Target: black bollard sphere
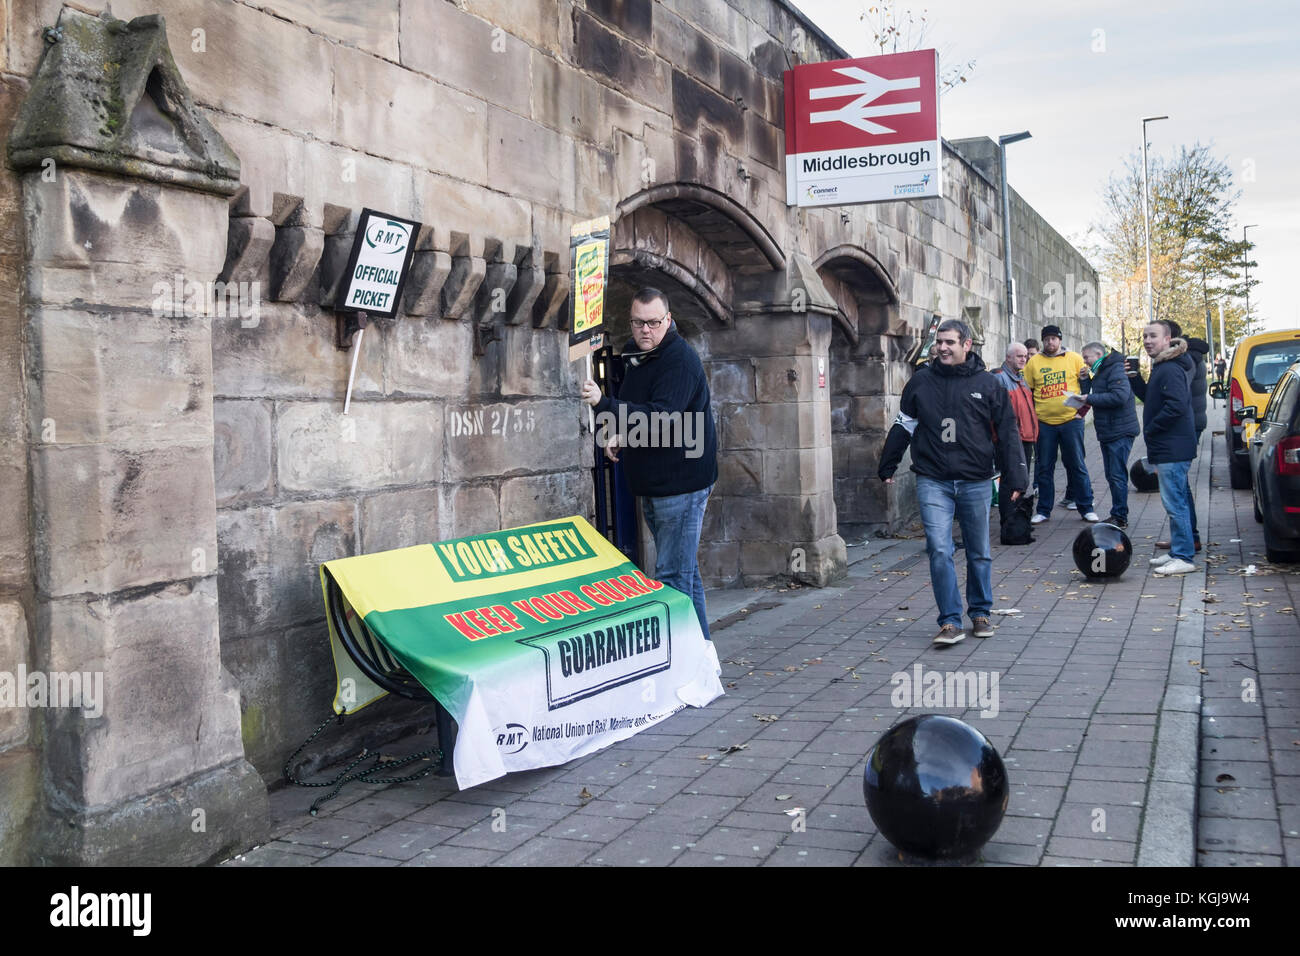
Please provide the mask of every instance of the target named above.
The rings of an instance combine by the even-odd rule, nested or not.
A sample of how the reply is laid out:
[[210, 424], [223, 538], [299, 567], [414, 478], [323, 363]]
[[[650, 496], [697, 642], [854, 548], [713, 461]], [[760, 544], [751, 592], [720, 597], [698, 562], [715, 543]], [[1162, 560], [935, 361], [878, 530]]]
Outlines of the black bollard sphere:
[[1129, 566], [1132, 555], [1131, 542], [1123, 530], [1112, 524], [1100, 522], [1086, 526], [1076, 538], [1073, 544], [1073, 557], [1077, 568], [1086, 576], [1095, 579], [1120, 577]]
[[935, 859], [963, 858], [972, 855], [990, 839], [1000, 825], [1009, 800], [1009, 784], [1003, 762], [993, 745], [979, 732], [959, 719], [938, 715], [922, 715], [904, 720], [885, 732], [867, 757], [863, 786], [867, 809], [880, 832], [903, 852]]
[[1158, 491], [1159, 485], [1157, 470], [1149, 463], [1147, 457], [1133, 462], [1130, 468], [1130, 477], [1135, 489], [1141, 492], [1153, 492]]

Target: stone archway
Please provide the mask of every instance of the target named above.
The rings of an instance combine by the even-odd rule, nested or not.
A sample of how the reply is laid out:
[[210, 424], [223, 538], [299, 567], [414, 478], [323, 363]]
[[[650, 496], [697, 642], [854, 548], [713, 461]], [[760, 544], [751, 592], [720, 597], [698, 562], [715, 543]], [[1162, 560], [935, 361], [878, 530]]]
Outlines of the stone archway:
[[626, 318], [630, 297], [639, 286], [652, 285], [668, 293], [681, 333], [700, 355], [709, 379], [719, 443], [719, 477], [706, 516], [700, 552], [701, 570], [709, 586], [754, 583], [790, 574], [823, 585], [843, 571], [845, 550], [835, 530], [831, 483], [829, 403], [816, 386], [817, 358], [825, 362], [833, 303], [806, 259], [788, 257], [752, 213], [725, 195], [700, 184], [674, 183], [651, 187], [620, 202], [613, 227], [608, 322], [613, 343], [619, 348], [627, 338]]
[[830, 378], [834, 488], [838, 532], [847, 541], [856, 541], [890, 524], [890, 500], [875, 476], [879, 455], [908, 372], [900, 360], [911, 333], [899, 317], [899, 294], [894, 280], [877, 258], [857, 245], [841, 245], [825, 251], [815, 262], [817, 272], [836, 305], [830, 352]]

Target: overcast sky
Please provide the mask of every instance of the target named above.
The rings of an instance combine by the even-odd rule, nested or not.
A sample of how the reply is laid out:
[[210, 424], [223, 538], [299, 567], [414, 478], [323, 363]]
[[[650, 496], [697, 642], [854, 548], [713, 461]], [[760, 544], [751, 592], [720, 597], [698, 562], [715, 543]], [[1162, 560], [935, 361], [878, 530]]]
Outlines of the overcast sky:
[[[1249, 223], [1260, 283], [1251, 295], [1252, 312], [1270, 328], [1300, 328], [1300, 295], [1292, 285], [1300, 262], [1300, 69], [1296, 45], [1300, 38], [1300, 5], [1292, 0], [1148, 2], [1141, 0], [1091, 0], [1087, 3], [1020, 0], [933, 0], [909, 4], [916, 16], [924, 12], [931, 25], [924, 46], [939, 49], [941, 68], [971, 59], [978, 61], [969, 79], [941, 99], [942, 136], [951, 139], [1031, 130], [1033, 138], [1008, 147], [1008, 178], [1015, 189], [1077, 247], [1100, 215], [1101, 185], [1141, 143], [1141, 117], [1168, 114], [1171, 119], [1147, 124], [1151, 155], [1169, 156], [1180, 144], [1211, 143], [1216, 156], [1228, 163], [1241, 190], [1236, 227]], [[872, 55], [871, 32], [858, 17], [867, 5], [859, 0], [794, 0], [794, 4], [853, 56]]]

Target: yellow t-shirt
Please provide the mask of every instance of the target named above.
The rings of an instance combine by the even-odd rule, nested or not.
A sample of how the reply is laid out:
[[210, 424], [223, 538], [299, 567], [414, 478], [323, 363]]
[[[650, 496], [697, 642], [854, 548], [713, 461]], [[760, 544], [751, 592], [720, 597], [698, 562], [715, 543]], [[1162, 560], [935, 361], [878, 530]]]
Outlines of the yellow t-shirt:
[[1039, 353], [1030, 358], [1024, 370], [1024, 377], [1033, 392], [1036, 414], [1040, 422], [1053, 425], [1065, 424], [1076, 417], [1077, 410], [1064, 404], [1063, 398], [1067, 392], [1079, 393], [1079, 371], [1087, 366], [1080, 355], [1071, 351], [1066, 351], [1052, 357]]

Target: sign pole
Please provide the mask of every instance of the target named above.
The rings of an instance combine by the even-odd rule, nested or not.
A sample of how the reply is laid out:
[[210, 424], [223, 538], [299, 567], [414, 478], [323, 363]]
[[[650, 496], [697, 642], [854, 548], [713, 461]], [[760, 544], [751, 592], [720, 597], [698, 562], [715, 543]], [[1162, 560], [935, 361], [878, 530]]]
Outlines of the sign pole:
[[[592, 362], [590, 352], [585, 357], [586, 374], [588, 380], [594, 380]], [[594, 434], [595, 430], [594, 421], [594, 406], [588, 406], [589, 418], [589, 430]]]
[[[603, 344], [602, 326], [606, 288], [608, 283], [608, 267], [610, 224], [608, 216], [575, 224], [571, 229], [570, 250], [572, 308], [569, 341], [569, 359], [572, 364], [582, 357], [588, 381], [593, 380], [591, 354]], [[589, 430], [595, 434], [594, 409], [588, 405]]]
[[350, 402], [363, 335], [367, 324], [367, 317], [365, 313], [360, 312], [356, 314], [359, 327], [354, 335], [353, 351], [343, 413], [345, 415], [349, 413]]

